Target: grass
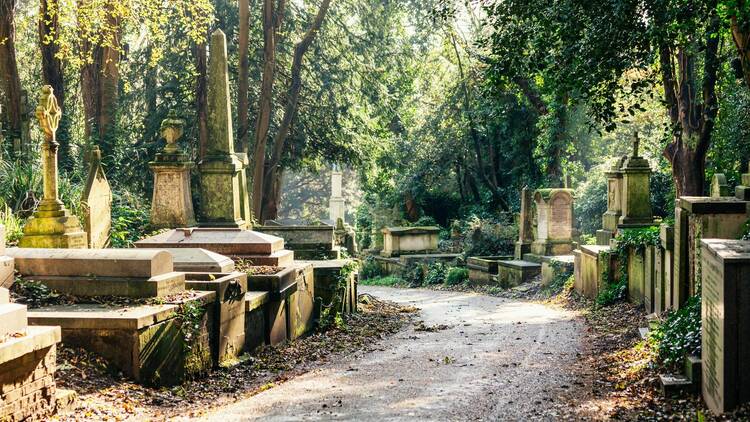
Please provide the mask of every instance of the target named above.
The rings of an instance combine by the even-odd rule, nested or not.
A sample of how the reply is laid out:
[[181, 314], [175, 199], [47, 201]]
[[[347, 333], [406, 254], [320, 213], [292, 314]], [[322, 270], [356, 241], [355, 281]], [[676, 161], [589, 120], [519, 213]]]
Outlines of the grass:
[[407, 284], [403, 279], [397, 276], [391, 276], [384, 276], [366, 279], [360, 281], [360, 284], [364, 285], [379, 286], [403, 286]]

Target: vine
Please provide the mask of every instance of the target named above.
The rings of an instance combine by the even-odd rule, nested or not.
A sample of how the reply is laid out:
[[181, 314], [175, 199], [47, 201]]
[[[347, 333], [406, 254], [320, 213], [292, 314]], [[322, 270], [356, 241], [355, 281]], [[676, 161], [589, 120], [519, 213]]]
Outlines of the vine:
[[352, 275], [357, 272], [359, 266], [358, 262], [353, 260], [342, 266], [334, 287], [334, 292], [331, 304], [321, 304], [321, 309], [319, 321], [319, 327], [324, 330], [332, 326], [342, 327], [346, 324], [342, 317], [344, 310], [344, 298], [347, 286]]
[[189, 377], [195, 377], [206, 371], [211, 365], [211, 360], [210, 351], [202, 346], [201, 342], [197, 340], [200, 335], [206, 310], [199, 301], [188, 301], [181, 304], [175, 312], [175, 318], [179, 326], [183, 339], [183, 350], [186, 360], [185, 364], [186, 372]]
[[[637, 253], [643, 253], [647, 247], [659, 245], [660, 239], [660, 231], [658, 226], [634, 229], [626, 229], [620, 230], [615, 240], [612, 250], [601, 255], [604, 259], [605, 264], [602, 273], [602, 279], [605, 284], [604, 289], [602, 289], [596, 299], [597, 306], [607, 306], [625, 298], [627, 292], [628, 282], [628, 255], [631, 250]], [[614, 253], [617, 258], [619, 278], [616, 282], [610, 282], [609, 265], [610, 258]]]

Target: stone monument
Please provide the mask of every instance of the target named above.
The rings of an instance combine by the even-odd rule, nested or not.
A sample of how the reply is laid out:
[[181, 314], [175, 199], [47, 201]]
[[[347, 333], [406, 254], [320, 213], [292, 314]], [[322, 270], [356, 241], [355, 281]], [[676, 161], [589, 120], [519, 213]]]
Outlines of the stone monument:
[[741, 200], [750, 200], [750, 163], [748, 166], [748, 172], [741, 175], [741, 184], [735, 187], [735, 197]]
[[703, 362], [702, 375], [702, 391], [704, 400], [713, 413], [720, 414], [730, 411], [744, 403], [750, 402], [750, 378], [746, 375], [750, 372], [747, 357], [750, 353], [750, 343], [743, 339], [750, 328], [750, 297], [747, 282], [750, 278], [750, 242], [733, 240], [704, 239], [701, 243], [702, 255], [702, 358]]
[[521, 207], [519, 219], [519, 238], [515, 245], [515, 252], [514, 256], [517, 261], [523, 259], [523, 255], [531, 251], [531, 245], [533, 241], [532, 220], [531, 213], [532, 195], [530, 189], [526, 186], [522, 189], [521, 196]]
[[633, 151], [631, 156], [624, 160], [621, 170], [622, 174], [622, 214], [619, 219], [618, 228], [624, 228], [642, 227], [653, 225], [654, 221], [651, 204], [650, 193], [650, 181], [651, 169], [648, 161], [639, 155], [639, 139], [636, 133], [633, 142]]
[[711, 185], [711, 189], [710, 193], [712, 198], [728, 197], [732, 196], [725, 175], [720, 173], [716, 173], [712, 178]]
[[605, 246], [609, 245], [610, 240], [614, 238], [620, 218], [622, 214], [622, 183], [623, 175], [621, 169], [628, 156], [623, 156], [605, 173], [607, 177], [607, 210], [602, 216], [602, 229], [596, 232], [597, 245]]
[[151, 213], [151, 222], [155, 227], [164, 228], [170, 228], [187, 227], [195, 225], [195, 218], [191, 194], [190, 179], [190, 171], [193, 165], [186, 154], [179, 147], [177, 143], [183, 133], [184, 121], [178, 118], [175, 112], [170, 112], [168, 116], [161, 124], [161, 135], [166, 140], [166, 145], [163, 151], [157, 154], [155, 160], [149, 164], [154, 174], [154, 183]]
[[570, 189], [538, 189], [533, 197], [536, 208], [536, 218], [537, 224], [536, 237], [531, 246], [532, 254], [546, 256], [571, 254], [573, 248], [573, 239], [574, 235], [573, 222], [573, 199], [574, 191]]
[[331, 176], [331, 188], [330, 207], [329, 218], [335, 224], [340, 218], [345, 222], [345, 201], [343, 197], [342, 186], [342, 181], [343, 173], [334, 166]]
[[108, 246], [110, 239], [112, 192], [105, 174], [101, 165], [101, 152], [96, 145], [89, 155], [90, 168], [82, 198], [82, 207], [84, 215], [84, 227], [88, 237], [88, 247], [94, 249], [100, 249]]
[[199, 164], [201, 180], [201, 207], [199, 217], [199, 225], [204, 227], [243, 228], [247, 227], [243, 209], [247, 203], [244, 199], [247, 191], [244, 176], [244, 164], [236, 155], [234, 149], [234, 138], [232, 128], [226, 40], [225, 34], [218, 29], [211, 35], [208, 93], [208, 122], [209, 138], [205, 157]]
[[87, 248], [87, 235], [83, 230], [78, 219], [67, 211], [58, 196], [58, 180], [57, 157], [58, 144], [56, 140], [56, 133], [61, 116], [61, 112], [51, 86], [43, 86], [40, 104], [36, 110], [36, 115], [39, 121], [45, 137], [42, 146], [43, 174], [43, 182], [44, 192], [43, 199], [33, 216], [29, 220], [24, 228], [24, 234], [19, 243], [20, 247], [41, 248]]

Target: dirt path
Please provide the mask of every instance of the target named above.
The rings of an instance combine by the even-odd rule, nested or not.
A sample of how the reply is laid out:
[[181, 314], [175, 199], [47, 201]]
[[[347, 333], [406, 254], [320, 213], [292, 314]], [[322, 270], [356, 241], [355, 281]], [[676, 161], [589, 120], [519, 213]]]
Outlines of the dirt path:
[[276, 387], [207, 415], [206, 419], [221, 422], [259, 418], [266, 420], [461, 420], [555, 420], [560, 396], [573, 387], [568, 367], [577, 357], [584, 325], [570, 312], [537, 304], [473, 294], [364, 286], [359, 290], [383, 299], [419, 307], [426, 331], [417, 324], [383, 342], [379, 350], [362, 356], [353, 356], [315, 370]]

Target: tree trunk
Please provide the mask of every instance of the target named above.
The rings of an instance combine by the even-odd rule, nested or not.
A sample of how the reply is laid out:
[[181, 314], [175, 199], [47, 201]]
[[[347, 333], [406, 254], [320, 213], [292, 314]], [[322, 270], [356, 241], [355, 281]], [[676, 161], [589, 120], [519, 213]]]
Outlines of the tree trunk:
[[276, 39], [274, 31], [275, 26], [274, 17], [274, 0], [264, 0], [263, 19], [264, 47], [264, 61], [258, 111], [255, 130], [255, 144], [253, 156], [254, 163], [253, 174], [252, 211], [257, 221], [262, 221], [262, 199], [264, 183], [266, 144], [270, 125], [273, 94], [273, 87], [275, 76], [275, 45]]
[[[302, 79], [301, 75], [303, 58], [314, 40], [321, 26], [329, 8], [331, 0], [323, 0], [314, 20], [311, 26], [305, 34], [300, 42], [295, 46], [291, 72], [291, 80], [287, 95], [287, 101], [282, 121], [274, 138], [272, 156], [265, 177], [276, 172], [281, 160], [284, 148], [285, 142], [289, 134], [297, 109], [302, 83]], [[266, 183], [264, 187], [264, 197], [270, 197], [272, 184]]]
[[[15, 51], [15, 28], [14, 19], [17, 4], [16, 0], [0, 0], [0, 86], [4, 99], [2, 103], [3, 107], [4, 120], [6, 121], [11, 141], [21, 138], [22, 124], [22, 95]], [[16, 154], [22, 152], [17, 150]]]
[[249, 39], [249, 0], [239, 0], [239, 60], [238, 83], [238, 124], [237, 139], [235, 145], [235, 150], [239, 152], [246, 152], [248, 149], [249, 138], [248, 134], [249, 120], [249, 106], [248, 101], [249, 79], [249, 53], [248, 49]]
[[266, 182], [271, 186], [267, 189], [268, 194], [264, 199], [262, 213], [264, 221], [278, 219], [279, 211], [281, 204], [281, 187], [283, 179], [283, 168], [279, 167], [272, 175], [266, 175]]
[[748, 88], [750, 88], [750, 14], [746, 9], [746, 4], [745, 0], [737, 0], [735, 8], [736, 8], [735, 16], [731, 16], [730, 21], [733, 40], [737, 49], [741, 65], [744, 81]]
[[57, 0], [40, 0], [40, 17], [38, 25], [42, 63], [42, 75], [45, 84], [52, 86], [62, 112], [61, 119], [56, 138], [59, 144], [58, 151], [59, 166], [63, 170], [70, 171], [73, 167], [73, 160], [71, 156], [70, 135], [69, 131], [70, 125], [70, 116], [66, 111], [65, 101], [66, 95], [63, 64], [62, 60], [56, 57], [59, 51], [59, 6]]
[[208, 143], [208, 132], [207, 89], [207, 55], [206, 44], [203, 42], [194, 45], [193, 50], [197, 76], [195, 88], [196, 102], [196, 111], [198, 123], [198, 153], [199, 161], [205, 157]]
[[108, 42], [103, 45], [84, 45], [86, 49], [91, 52], [92, 61], [81, 68], [82, 86], [82, 92], [86, 122], [85, 131], [87, 138], [95, 140], [101, 148], [103, 158], [107, 157], [111, 159], [115, 145], [115, 134], [113, 130], [118, 99], [120, 44], [121, 28], [118, 20], [109, 10], [107, 14], [108, 25], [112, 32], [108, 37]]

